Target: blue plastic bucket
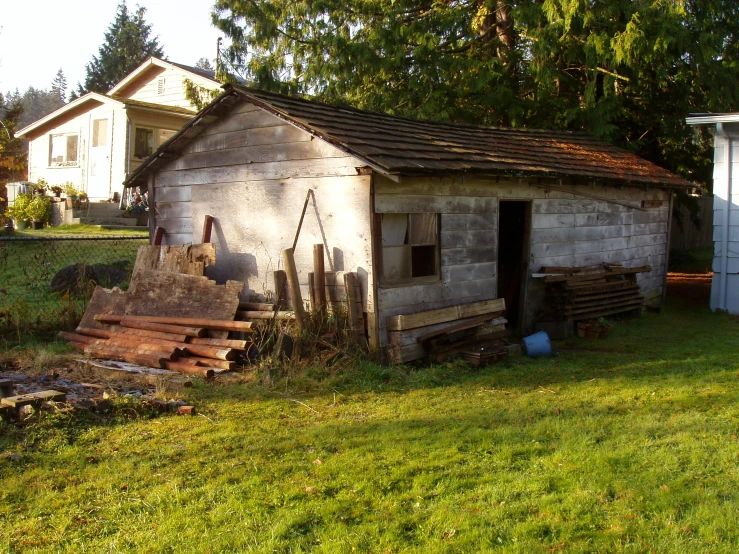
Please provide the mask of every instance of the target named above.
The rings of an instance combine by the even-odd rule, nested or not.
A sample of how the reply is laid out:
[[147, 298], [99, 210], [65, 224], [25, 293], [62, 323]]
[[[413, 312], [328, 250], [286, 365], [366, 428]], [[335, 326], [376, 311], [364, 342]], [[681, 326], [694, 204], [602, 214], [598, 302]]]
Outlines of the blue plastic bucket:
[[551, 343], [547, 333], [543, 331], [540, 331], [523, 339], [523, 349], [525, 354], [530, 357], [534, 357], [551, 356], [552, 354]]

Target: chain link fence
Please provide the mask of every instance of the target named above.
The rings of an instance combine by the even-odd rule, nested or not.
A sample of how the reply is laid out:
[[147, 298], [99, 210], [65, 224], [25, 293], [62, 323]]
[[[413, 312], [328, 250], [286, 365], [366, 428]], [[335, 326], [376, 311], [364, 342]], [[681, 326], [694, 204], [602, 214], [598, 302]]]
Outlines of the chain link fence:
[[0, 329], [19, 329], [50, 330], [74, 326], [80, 319], [96, 285], [108, 288], [116, 286], [126, 290], [139, 246], [148, 244], [148, 238], [124, 236], [106, 236], [102, 237], [0, 237]]

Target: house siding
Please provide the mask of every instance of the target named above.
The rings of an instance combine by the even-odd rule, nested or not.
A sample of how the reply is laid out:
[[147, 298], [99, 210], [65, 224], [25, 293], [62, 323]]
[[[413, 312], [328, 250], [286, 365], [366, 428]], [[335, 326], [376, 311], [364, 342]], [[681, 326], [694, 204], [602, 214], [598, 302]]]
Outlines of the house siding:
[[[127, 98], [169, 106], [175, 106], [190, 109], [194, 109], [190, 101], [186, 96], [185, 87], [185, 79], [188, 79], [194, 83], [210, 90], [218, 90], [221, 86], [215, 82], [186, 72], [175, 68], [162, 68], [155, 66], [146, 72], [144, 77], [137, 79], [136, 83], [122, 90], [120, 95]], [[159, 91], [159, 83], [160, 79], [164, 79], [164, 86], [162, 92]]]
[[[233, 278], [246, 283], [245, 299], [272, 298], [274, 289], [273, 270], [282, 269], [281, 250], [292, 246], [308, 190], [312, 190], [316, 200], [309, 202], [295, 251], [295, 259], [303, 298], [308, 299], [308, 273], [313, 269], [313, 244], [326, 244], [325, 268], [332, 272], [352, 271], [358, 273], [365, 310], [373, 313], [370, 193], [372, 176], [358, 176], [357, 168], [364, 164], [320, 140], [249, 103], [243, 102], [190, 143], [183, 152], [154, 175], [155, 224], [165, 229], [165, 244], [178, 244], [199, 240], [205, 215], [212, 215], [215, 219], [212, 237], [217, 249], [217, 264], [207, 269], [209, 276], [220, 282]], [[339, 285], [332, 295], [336, 301], [344, 294]]]
[[737, 124], [726, 125], [732, 132], [731, 137], [715, 135], [713, 184], [714, 200], [713, 235], [714, 242], [713, 277], [710, 305], [712, 310], [721, 309], [733, 314], [739, 313], [739, 191], [735, 184], [739, 176], [739, 145]]

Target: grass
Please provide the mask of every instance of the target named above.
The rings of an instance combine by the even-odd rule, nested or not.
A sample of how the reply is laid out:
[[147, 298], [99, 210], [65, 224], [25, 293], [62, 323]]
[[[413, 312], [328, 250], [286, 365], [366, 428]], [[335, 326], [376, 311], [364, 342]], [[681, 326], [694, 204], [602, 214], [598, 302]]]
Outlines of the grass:
[[[145, 237], [140, 240], [52, 240], [46, 241], [4, 240], [0, 236], [0, 327], [21, 327], [32, 325], [39, 327], [64, 326], [66, 321], [73, 319], [81, 313], [88, 300], [88, 296], [70, 297], [49, 291], [51, 280], [59, 270], [74, 264], [111, 264], [130, 272], [139, 246], [148, 242]], [[85, 234], [77, 233], [79, 227], [90, 227], [77, 225], [53, 228], [62, 230], [54, 237], [58, 239], [68, 238], [73, 239], [86, 238]], [[54, 234], [42, 235], [43, 231], [30, 231], [16, 234], [22, 237], [32, 236], [38, 238], [52, 237]], [[116, 233], [103, 233], [102, 237], [110, 239]]]
[[255, 381], [197, 385], [186, 394], [202, 416], [127, 419], [123, 409], [112, 419], [97, 419], [89, 414], [44, 414], [24, 427], [0, 425], [0, 451], [20, 453], [20, 460], [0, 459], [0, 551], [17, 552], [478, 552], [736, 552], [738, 547], [739, 411], [739, 323], [728, 316], [674, 304], [657, 313], [619, 323], [607, 340], [570, 339], [554, 359], [519, 359], [477, 371], [461, 363], [423, 367], [384, 368], [367, 362], [336, 376], [318, 368], [262, 386]]
[[14, 232], [14, 236], [37, 237], [90, 236], [140, 236], [144, 238], [148, 238], [148, 229], [141, 230], [140, 228], [116, 229], [104, 229], [99, 226], [82, 224], [70, 224], [52, 227], [48, 227], [38, 230], [34, 230], [29, 228], [21, 231], [17, 230]]

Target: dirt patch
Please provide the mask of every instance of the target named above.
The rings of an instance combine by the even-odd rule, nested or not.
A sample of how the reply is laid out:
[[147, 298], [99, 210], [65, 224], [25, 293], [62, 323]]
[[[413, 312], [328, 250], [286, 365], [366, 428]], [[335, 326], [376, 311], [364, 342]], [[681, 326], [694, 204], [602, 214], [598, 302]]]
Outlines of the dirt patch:
[[712, 273], [703, 273], [699, 274], [689, 273], [668, 273], [667, 286], [667, 298], [668, 302], [673, 302], [680, 303], [685, 306], [694, 307], [708, 307], [710, 304], [710, 298], [712, 279]]

